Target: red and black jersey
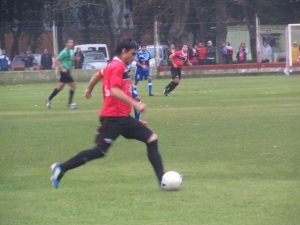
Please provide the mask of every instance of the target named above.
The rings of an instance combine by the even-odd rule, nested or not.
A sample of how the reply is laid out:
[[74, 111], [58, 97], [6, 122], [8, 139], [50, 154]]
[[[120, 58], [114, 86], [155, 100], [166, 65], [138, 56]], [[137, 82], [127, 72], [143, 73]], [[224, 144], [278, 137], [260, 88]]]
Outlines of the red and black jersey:
[[[127, 96], [131, 98], [132, 93], [131, 92], [131, 80], [125, 63], [118, 58], [114, 58], [104, 69], [103, 73], [99, 72], [98, 76], [103, 78], [102, 87], [103, 94], [104, 100], [104, 106], [100, 109], [99, 114], [101, 116], [128, 116], [130, 113], [132, 108], [129, 104], [119, 100], [111, 95], [111, 89], [114, 87], [119, 87]], [[102, 75], [105, 74], [105, 76]]]
[[183, 51], [177, 51], [174, 53], [173, 62], [178, 68], [181, 68], [189, 58], [188, 53], [184, 53]]

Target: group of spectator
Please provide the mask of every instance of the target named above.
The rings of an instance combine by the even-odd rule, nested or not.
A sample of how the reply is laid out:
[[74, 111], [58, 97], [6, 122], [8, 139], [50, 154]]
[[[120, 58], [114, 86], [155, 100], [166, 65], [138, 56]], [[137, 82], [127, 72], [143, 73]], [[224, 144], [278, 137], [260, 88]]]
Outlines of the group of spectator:
[[[28, 50], [24, 53], [22, 53], [18, 56], [24, 64], [24, 67], [26, 71], [32, 71], [37, 68], [40, 69], [45, 70], [49, 70], [53, 69], [53, 66], [54, 62], [52, 54], [47, 50], [49, 49], [44, 49], [43, 54], [41, 54], [40, 58], [35, 57], [35, 54], [32, 53], [32, 51]], [[7, 55], [5, 49], [0, 49], [0, 70], [3, 71], [8, 71], [10, 70], [12, 65], [12, 61]], [[77, 69], [82, 69], [84, 58], [84, 56], [80, 49], [81, 48], [78, 48], [75, 53], [74, 67]], [[36, 68], [35, 65], [40, 65]]]
[[[194, 45], [192, 49], [189, 50], [189, 54], [190, 62], [194, 65], [208, 65], [215, 64], [216, 62], [216, 49], [213, 45], [213, 42], [209, 40], [207, 43], [206, 47], [205, 44], [201, 42], [197, 44]], [[173, 52], [169, 50], [169, 54], [171, 54]]]
[[[210, 39], [206, 45], [201, 42], [194, 45], [189, 51], [189, 56], [190, 60], [193, 65], [207, 65], [216, 63], [216, 47], [214, 47], [213, 43]], [[226, 42], [221, 45], [219, 50], [221, 58], [222, 63], [226, 64], [239, 63], [247, 63], [247, 56], [249, 52], [244, 42], [241, 42], [235, 54], [233, 47], [229, 42]], [[265, 63], [270, 62], [275, 62], [275, 48], [276, 42], [274, 37], [272, 33], [268, 30], [262, 37], [263, 42], [260, 48], [260, 54], [261, 62]], [[169, 49], [169, 54], [171, 54], [173, 49], [175, 49], [173, 44]]]
[[[216, 49], [213, 44], [213, 43], [210, 39], [205, 46], [205, 44], [201, 42], [197, 44], [194, 45], [192, 49], [189, 50], [189, 56], [190, 60], [193, 65], [207, 65], [216, 64]], [[222, 57], [223, 63], [228, 64], [230, 64], [234, 62], [233, 56], [234, 52], [233, 48], [229, 42], [226, 42], [221, 46], [220, 51]], [[236, 54], [236, 62], [239, 63], [245, 63], [247, 62], [247, 58], [248, 50], [246, 47], [245, 43], [242, 42], [240, 45], [238, 50]]]

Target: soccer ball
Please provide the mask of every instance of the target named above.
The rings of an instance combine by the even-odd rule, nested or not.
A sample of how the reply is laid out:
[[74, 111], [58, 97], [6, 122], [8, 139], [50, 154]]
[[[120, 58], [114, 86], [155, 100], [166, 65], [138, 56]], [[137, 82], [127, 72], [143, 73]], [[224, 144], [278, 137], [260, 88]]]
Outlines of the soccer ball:
[[168, 171], [163, 175], [161, 183], [161, 188], [165, 190], [177, 190], [181, 187], [183, 179], [183, 176], [177, 172], [173, 171]]

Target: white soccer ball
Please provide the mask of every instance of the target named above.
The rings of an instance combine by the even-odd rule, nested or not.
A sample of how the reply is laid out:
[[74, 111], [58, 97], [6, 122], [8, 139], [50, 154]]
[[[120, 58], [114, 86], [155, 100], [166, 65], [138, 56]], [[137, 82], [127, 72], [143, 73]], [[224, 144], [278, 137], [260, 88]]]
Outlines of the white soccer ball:
[[163, 175], [161, 183], [161, 188], [165, 190], [176, 190], [180, 189], [181, 185], [182, 185], [183, 177], [182, 175], [175, 171], [168, 171]]

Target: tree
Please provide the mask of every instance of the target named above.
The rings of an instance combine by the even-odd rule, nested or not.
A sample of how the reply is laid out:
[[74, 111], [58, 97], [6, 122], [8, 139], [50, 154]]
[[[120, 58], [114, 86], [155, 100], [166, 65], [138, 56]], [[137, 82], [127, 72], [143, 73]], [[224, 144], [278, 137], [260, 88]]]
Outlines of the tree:
[[217, 60], [219, 63], [222, 59], [222, 58], [220, 54], [220, 48], [222, 45], [222, 44], [226, 42], [227, 32], [228, 20], [227, 9], [227, 5], [228, 1], [226, 0], [216, 0], [215, 4], [216, 14], [216, 44]]

